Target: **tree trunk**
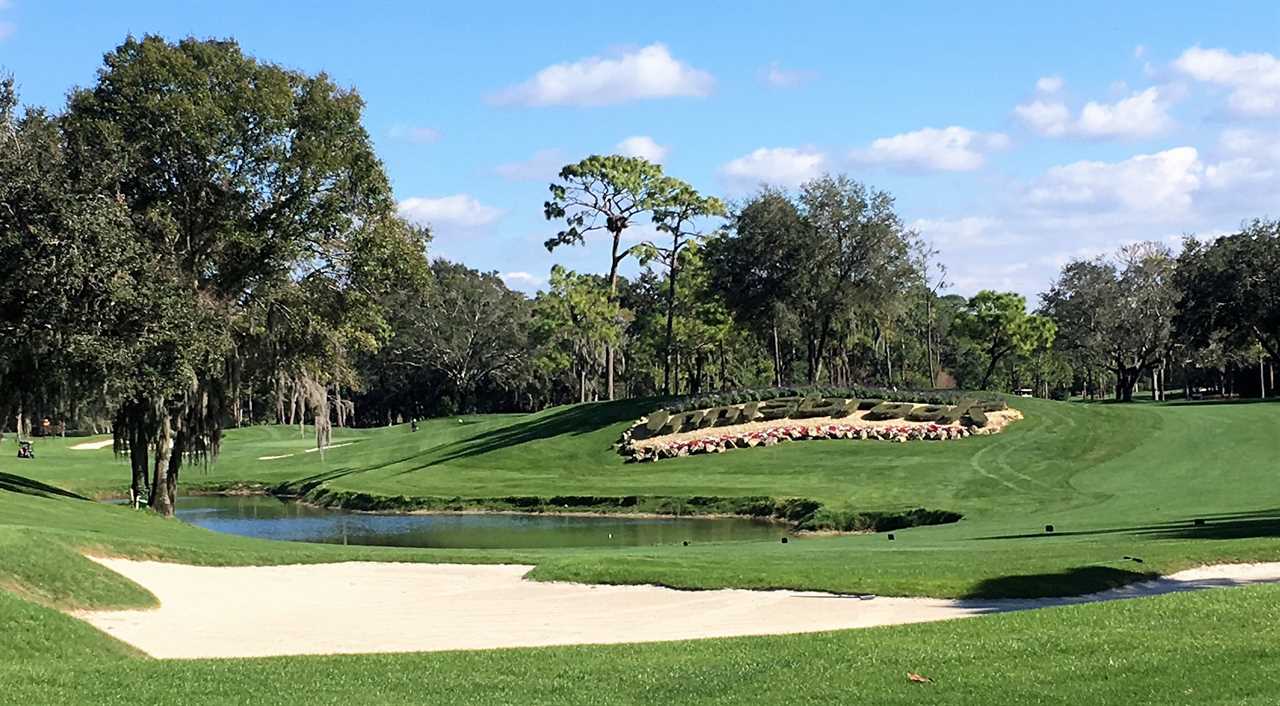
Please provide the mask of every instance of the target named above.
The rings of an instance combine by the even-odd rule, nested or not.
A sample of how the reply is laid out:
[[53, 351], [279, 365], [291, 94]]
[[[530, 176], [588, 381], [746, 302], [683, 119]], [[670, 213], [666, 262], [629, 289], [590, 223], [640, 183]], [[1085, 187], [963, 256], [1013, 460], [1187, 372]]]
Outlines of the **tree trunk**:
[[678, 229], [674, 230], [669, 273], [669, 281], [665, 339], [664, 373], [663, 384], [664, 394], [671, 395], [670, 379], [673, 343], [673, 328], [674, 314], [676, 302], [679, 247], [679, 238]]
[[[611, 264], [609, 278], [610, 283], [609, 302], [615, 302], [617, 298], [617, 272], [619, 263], [618, 252], [622, 230], [617, 230], [613, 233]], [[609, 400], [614, 400], [615, 353], [613, 344], [606, 344], [607, 396]]]
[[156, 446], [154, 473], [149, 501], [151, 508], [163, 516], [170, 517], [174, 515], [173, 498], [170, 492], [169, 474], [170, 470], [170, 460], [173, 449], [173, 430], [168, 414], [164, 413], [158, 437], [155, 442]]
[[127, 442], [129, 446], [130, 461], [132, 474], [130, 503], [134, 509], [138, 509], [144, 501], [148, 490], [148, 485], [147, 481], [149, 457], [149, 443], [141, 424], [132, 423], [127, 426]]
[[772, 326], [773, 353], [775, 372], [775, 387], [782, 387], [782, 367], [778, 329], [776, 323]]

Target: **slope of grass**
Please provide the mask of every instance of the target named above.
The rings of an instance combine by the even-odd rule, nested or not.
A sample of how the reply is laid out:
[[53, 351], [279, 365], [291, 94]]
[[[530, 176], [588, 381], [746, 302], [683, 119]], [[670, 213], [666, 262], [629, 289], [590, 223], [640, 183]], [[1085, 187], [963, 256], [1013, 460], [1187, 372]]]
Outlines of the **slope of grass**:
[[[49, 607], [145, 607], [155, 601], [145, 590], [83, 558], [84, 551], [210, 564], [250, 564], [363, 560], [535, 563], [535, 578], [658, 583], [686, 587], [788, 587], [931, 596], [1034, 596], [1089, 591], [1201, 563], [1280, 559], [1280, 486], [1274, 480], [1280, 405], [1090, 405], [1021, 401], [1028, 418], [1001, 435], [937, 444], [810, 442], [641, 465], [623, 465], [609, 444], [646, 402], [559, 408], [538, 414], [431, 421], [414, 435], [402, 427], [342, 432], [323, 460], [296, 429], [265, 427], [232, 431], [217, 465], [185, 471], [183, 487], [288, 486], [396, 497], [494, 498], [506, 495], [810, 497], [836, 508], [891, 509], [922, 505], [964, 512], [958, 524], [883, 534], [683, 546], [541, 550], [427, 550], [278, 543], [228, 536], [73, 496], [119, 493], [128, 470], [107, 451], [72, 451], [84, 439], [39, 441], [36, 462], [16, 462], [10, 442], [0, 446], [0, 703], [627, 703], [1270, 704], [1280, 687], [1280, 587], [1258, 587], [993, 616], [947, 623], [822, 634], [655, 644], [456, 653], [162, 662], [141, 658], [132, 649]], [[927, 674], [932, 684], [907, 683], [907, 670]]]
[[[623, 427], [653, 403], [634, 401], [565, 407], [530, 415], [505, 415], [429, 421], [416, 435], [401, 427], [346, 431], [325, 457], [303, 451], [313, 442], [295, 429], [261, 427], [229, 432], [221, 461], [207, 470], [190, 469], [183, 477], [184, 488], [284, 484], [298, 491], [325, 492], [413, 502], [430, 497], [464, 505], [513, 496], [546, 500], [558, 496], [664, 498], [675, 511], [692, 507], [680, 498], [810, 497], [835, 510], [893, 510], [921, 506], [964, 513], [958, 524], [899, 531], [891, 543], [884, 534], [807, 538], [784, 545], [762, 542], [518, 553], [520, 559], [539, 558], [536, 578], [625, 583], [650, 582], [682, 587], [788, 587], [903, 595], [962, 596], [1031, 596], [1093, 591], [1148, 575], [1219, 561], [1280, 560], [1280, 484], [1273, 482], [1280, 404], [1190, 404], [1092, 405], [1016, 400], [1028, 417], [999, 435], [939, 443], [805, 442], [643, 464], [624, 464], [610, 447]], [[32, 468], [42, 481], [87, 493], [121, 486], [128, 473], [109, 451], [69, 451], [50, 440]], [[476, 561], [517, 554], [458, 552], [432, 555]], [[238, 549], [231, 553], [244, 558], [278, 551]], [[143, 543], [165, 542], [166, 532], [155, 531]], [[206, 541], [199, 561], [218, 554]], [[288, 459], [257, 460], [289, 452]]]

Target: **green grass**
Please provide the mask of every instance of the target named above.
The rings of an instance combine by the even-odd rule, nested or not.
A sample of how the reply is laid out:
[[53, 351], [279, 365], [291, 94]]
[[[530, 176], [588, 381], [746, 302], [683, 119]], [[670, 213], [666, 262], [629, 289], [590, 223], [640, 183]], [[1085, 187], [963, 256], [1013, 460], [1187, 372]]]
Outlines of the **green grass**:
[[[338, 441], [352, 444], [320, 455], [300, 452], [313, 442], [295, 429], [264, 427], [229, 432], [221, 460], [209, 469], [189, 469], [182, 478], [183, 487], [284, 486], [318, 495], [406, 506], [496, 506], [525, 498], [546, 506], [559, 495], [601, 500], [634, 496], [633, 509], [694, 510], [693, 498], [813, 498], [834, 511], [880, 511], [922, 507], [960, 512], [966, 518], [957, 524], [899, 531], [891, 544], [883, 534], [807, 538], [784, 545], [767, 542], [518, 553], [522, 560], [538, 559], [536, 578], [625, 583], [646, 582], [682, 587], [807, 588], [892, 595], [969, 596], [1034, 596], [1084, 592], [1208, 562], [1280, 560], [1280, 484], [1273, 482], [1280, 404], [1184, 404], [1090, 405], [1018, 399], [1028, 418], [998, 435], [937, 443], [816, 441], [641, 464], [624, 464], [610, 447], [622, 428], [651, 404], [643, 401], [565, 407], [531, 415], [506, 415], [429, 421], [415, 434], [402, 427], [342, 432]], [[127, 480], [127, 468], [107, 451], [71, 451], [52, 439], [39, 448], [40, 459], [24, 468], [43, 481], [84, 493], [118, 492]], [[458, 552], [448, 556], [488, 561], [484, 552]], [[292, 452], [293, 457], [259, 462], [258, 457]]]
[[[157, 661], [132, 657], [127, 648], [66, 615], [0, 596], [0, 703], [171, 704], [235, 703], [362, 704], [448, 703], [453, 704], [680, 704], [807, 703], [984, 705], [989, 704], [1274, 704], [1280, 678], [1280, 587], [1256, 587], [991, 616], [933, 624], [803, 635], [592, 647], [568, 647], [447, 653], [221, 660]], [[906, 680], [907, 671], [925, 674], [934, 682], [916, 685]]]
[[[12, 441], [0, 446], [0, 703], [175, 703], [278, 702], [672, 703], [1270, 703], [1279, 686], [1280, 588], [1264, 587], [1003, 615], [950, 623], [812, 635], [643, 645], [407, 655], [166, 662], [140, 658], [130, 648], [48, 607], [144, 607], [155, 601], [147, 591], [83, 558], [83, 551], [218, 565], [370, 560], [532, 563], [535, 578], [611, 582], [650, 582], [682, 587], [794, 587], [894, 595], [1029, 596], [1089, 591], [1202, 563], [1280, 559], [1280, 485], [1274, 479], [1280, 411], [1278, 404], [1087, 405], [1018, 400], [1028, 417], [1001, 435], [941, 443], [810, 442], [628, 466], [609, 447], [623, 426], [646, 407], [646, 402], [567, 407], [536, 414], [431, 421], [415, 435], [403, 427], [339, 432], [337, 443], [354, 442], [319, 457], [296, 429], [265, 427], [231, 431], [218, 464], [184, 472], [183, 488], [277, 487], [413, 501], [429, 497], [469, 506], [503, 498], [573, 496], [690, 499], [697, 496], [811, 498], [837, 510], [891, 510], [922, 506], [965, 513], [959, 524], [898, 531], [892, 543], [882, 534], [683, 546], [541, 550], [427, 550], [278, 543], [221, 535], [123, 508], [79, 500], [68, 492], [100, 496], [122, 493], [129, 471], [110, 451], [70, 451], [81, 439], [38, 441], [34, 463], [12, 459]], [[932, 676], [934, 684], [907, 684], [907, 669]], [[297, 454], [269, 462], [258, 456]]]

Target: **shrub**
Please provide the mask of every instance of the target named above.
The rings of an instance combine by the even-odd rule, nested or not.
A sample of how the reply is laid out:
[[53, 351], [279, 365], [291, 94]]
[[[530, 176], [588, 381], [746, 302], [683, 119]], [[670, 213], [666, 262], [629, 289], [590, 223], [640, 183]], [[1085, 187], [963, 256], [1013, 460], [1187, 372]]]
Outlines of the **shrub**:
[[899, 419], [907, 416], [914, 410], [915, 405], [911, 403], [903, 403], [885, 402], [871, 409], [865, 416], [866, 419], [879, 421], [886, 420]]
[[762, 403], [758, 410], [760, 418], [764, 420], [769, 420], [787, 418], [793, 415], [800, 400], [798, 398], [790, 397], [788, 398], [775, 398]]
[[959, 402], [948, 410], [939, 421], [946, 424], [952, 424], [957, 423], [963, 420], [970, 409], [976, 404], [976, 400], [971, 399], [967, 399]]
[[651, 432], [657, 432], [664, 428], [667, 424], [671, 417], [671, 413], [664, 409], [659, 409], [649, 414], [647, 423], [644, 427]]
[[937, 405], [927, 405], [914, 408], [906, 417], [907, 421], [924, 422], [938, 422], [950, 409], [950, 407]]
[[967, 413], [965, 419], [974, 426], [980, 427], [985, 427], [989, 421], [985, 413], [979, 409], [971, 408]]
[[843, 410], [845, 400], [834, 398], [806, 397], [792, 415], [792, 418], [808, 418], [833, 416], [839, 411]]

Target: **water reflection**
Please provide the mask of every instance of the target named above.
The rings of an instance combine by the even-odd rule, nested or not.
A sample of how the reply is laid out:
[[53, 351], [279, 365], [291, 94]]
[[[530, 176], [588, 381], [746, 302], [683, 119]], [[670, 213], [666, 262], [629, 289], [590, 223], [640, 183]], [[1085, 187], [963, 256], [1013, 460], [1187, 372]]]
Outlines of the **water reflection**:
[[179, 519], [216, 531], [259, 538], [341, 544], [447, 548], [524, 548], [602, 546], [642, 546], [668, 543], [755, 540], [775, 540], [786, 533], [778, 524], [745, 519], [671, 518], [497, 514], [369, 514], [323, 509], [263, 496], [196, 496], [180, 498], [176, 509]]

